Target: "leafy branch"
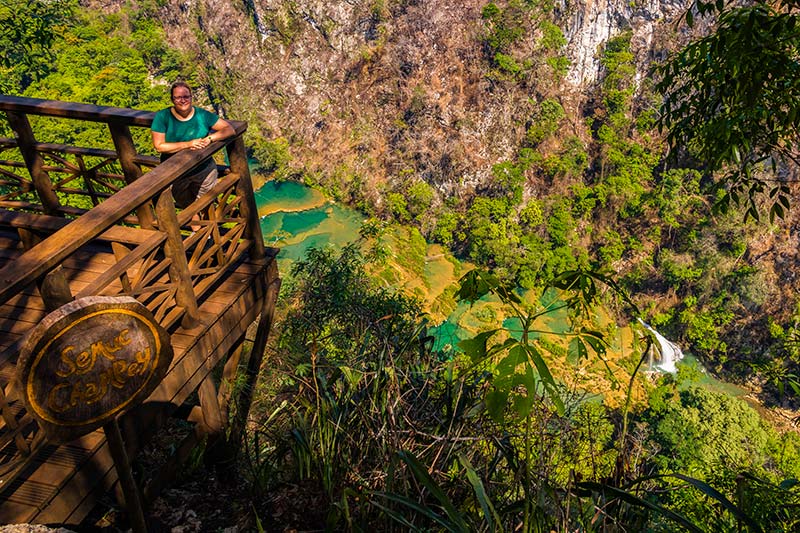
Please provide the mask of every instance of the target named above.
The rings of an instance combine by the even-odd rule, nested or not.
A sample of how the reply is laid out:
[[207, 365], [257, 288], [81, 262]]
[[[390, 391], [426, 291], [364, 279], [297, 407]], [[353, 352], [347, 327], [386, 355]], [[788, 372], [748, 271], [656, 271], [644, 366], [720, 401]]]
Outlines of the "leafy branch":
[[800, 1], [784, 0], [774, 7], [765, 1], [741, 8], [726, 6], [722, 0], [711, 2], [697, 0], [683, 17], [689, 27], [695, 24], [695, 14], [702, 16], [719, 15], [715, 32], [690, 43], [656, 68], [660, 79], [656, 86], [664, 96], [658, 127], [667, 131], [667, 140], [673, 148], [685, 147], [711, 173], [722, 172], [722, 177], [714, 184], [719, 191], [717, 208], [725, 212], [730, 205], [745, 205], [745, 217], [759, 218], [759, 199], [765, 196], [769, 206], [769, 218], [784, 217], [790, 203], [788, 179], [781, 177], [779, 184], [771, 185], [759, 174], [769, 169], [774, 174], [784, 165], [797, 164], [800, 153], [800, 38]]
[[[493, 274], [476, 269], [463, 276], [456, 298], [473, 303], [489, 294], [497, 296], [520, 324], [520, 331], [512, 331], [506, 328], [497, 328], [482, 332], [458, 344], [475, 366], [491, 363], [493, 369], [492, 390], [487, 393], [486, 406], [491, 417], [498, 422], [504, 420], [507, 404], [511, 401], [514, 413], [521, 419], [529, 414], [540, 385], [560, 415], [565, 411], [564, 403], [559, 393], [559, 386], [546, 363], [541, 345], [535, 341], [534, 334], [544, 333], [570, 338], [567, 349], [568, 358], [572, 363], [586, 359], [593, 353], [603, 360], [610, 372], [605, 355], [609, 346], [604, 333], [599, 330], [592, 315], [601, 293], [601, 285], [610, 289], [619, 296], [638, 313], [636, 306], [627, 295], [612, 279], [596, 271], [578, 270], [563, 273], [552, 282], [552, 287], [561, 290], [563, 298], [538, 307], [523, 303], [512, 287], [505, 285]], [[533, 326], [542, 317], [565, 308], [569, 310], [572, 323], [571, 331], [560, 333], [537, 329]]]

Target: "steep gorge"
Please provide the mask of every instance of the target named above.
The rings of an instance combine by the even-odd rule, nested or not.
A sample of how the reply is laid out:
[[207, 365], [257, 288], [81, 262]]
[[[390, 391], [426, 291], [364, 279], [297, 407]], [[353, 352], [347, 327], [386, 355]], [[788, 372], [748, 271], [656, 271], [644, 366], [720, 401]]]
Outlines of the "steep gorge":
[[[531, 220], [525, 229], [535, 240], [573, 249], [563, 265], [595, 260], [629, 280], [643, 308], [671, 327], [670, 336], [688, 346], [711, 337], [705, 352], [718, 351], [717, 370], [742, 353], [766, 354], [772, 341], [769, 323], [791, 327], [800, 280], [796, 279], [798, 224], [794, 214], [777, 231], [765, 224], [757, 228], [703, 214], [695, 219], [706, 226], [692, 230], [685, 219], [690, 206], [673, 206], [678, 225], [665, 225], [660, 213], [625, 214], [626, 199], [602, 180], [621, 178], [608, 175], [609, 145], [599, 141], [603, 124], [611, 124], [603, 49], [610, 38], [628, 35], [635, 90], [612, 88], [644, 117], [658, 106], [648, 88], [650, 63], [686, 40], [688, 31], [676, 23], [688, 5], [687, 1], [565, 1], [553, 3], [420, 0], [394, 1], [166, 0], [146, 9], [163, 24], [169, 45], [186, 53], [197, 63], [197, 78], [221, 112], [250, 121], [250, 142], [258, 159], [265, 159], [285, 177], [303, 180], [362, 210], [418, 225], [425, 236], [434, 236], [443, 211], [459, 213], [453, 230], [455, 246], [474, 259], [497, 263], [503, 259], [480, 251], [495, 235], [476, 243], [459, 236], [475, 198], [509, 195], [498, 182], [497, 164], [522, 175], [520, 197], [508, 212], [489, 212], [493, 231], [505, 231], [508, 221]], [[656, 132], [632, 122], [618, 131], [623, 147], [615, 158], [639, 166], [637, 178], [625, 186], [659, 189], [667, 199], [681, 200], [685, 193], [679, 182], [671, 193], [652, 176], [664, 171], [664, 149]], [[527, 261], [529, 271], [542, 270], [533, 247], [511, 234], [505, 261]], [[562, 157], [574, 148], [579, 153], [570, 172], [548, 169], [548, 156]], [[545, 119], [545, 104], [564, 110], [543, 135], [534, 131]], [[418, 185], [432, 193], [415, 212], [406, 202]], [[551, 220], [566, 220], [567, 234], [557, 236]], [[119, 10], [124, 2], [112, 0], [101, 9]], [[695, 306], [683, 303], [696, 294], [702, 295]], [[532, 148], [536, 163], [527, 163]], [[401, 197], [399, 209], [391, 198]]]

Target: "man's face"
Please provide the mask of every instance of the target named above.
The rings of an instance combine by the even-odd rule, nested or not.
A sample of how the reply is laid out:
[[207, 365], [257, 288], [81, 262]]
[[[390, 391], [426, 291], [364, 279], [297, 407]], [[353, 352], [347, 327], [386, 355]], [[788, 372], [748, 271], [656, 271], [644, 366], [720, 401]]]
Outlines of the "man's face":
[[172, 98], [173, 104], [176, 110], [183, 116], [184, 116], [190, 112], [192, 105], [192, 95], [188, 88], [180, 86], [173, 89]]

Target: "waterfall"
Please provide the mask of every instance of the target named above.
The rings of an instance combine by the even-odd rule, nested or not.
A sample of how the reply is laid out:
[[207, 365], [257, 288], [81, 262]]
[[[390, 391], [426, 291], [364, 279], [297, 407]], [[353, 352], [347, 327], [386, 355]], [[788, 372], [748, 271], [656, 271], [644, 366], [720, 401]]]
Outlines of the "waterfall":
[[684, 355], [680, 347], [676, 344], [668, 340], [648, 324], [640, 319], [637, 320], [649, 331], [653, 334], [659, 346], [658, 351], [659, 355], [657, 364], [653, 365], [652, 357], [650, 367], [663, 372], [675, 373], [677, 371], [676, 362], [682, 359]]

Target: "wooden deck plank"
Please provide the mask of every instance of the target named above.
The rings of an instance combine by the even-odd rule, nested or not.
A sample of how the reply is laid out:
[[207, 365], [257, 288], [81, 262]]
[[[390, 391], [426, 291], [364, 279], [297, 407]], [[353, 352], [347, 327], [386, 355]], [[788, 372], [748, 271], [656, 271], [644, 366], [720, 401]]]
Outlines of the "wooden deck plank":
[[20, 320], [0, 320], [0, 334], [6, 334], [6, 333], [18, 335], [23, 335], [35, 326], [37, 322], [28, 322]]
[[0, 305], [0, 321], [5, 320], [20, 320], [25, 322], [38, 323], [43, 316], [43, 305], [42, 308], [26, 306], [16, 306], [8, 304]]
[[34, 505], [5, 500], [0, 505], [0, 524], [30, 523], [39, 512], [39, 508]]
[[100, 479], [104, 478], [108, 471], [113, 468], [113, 461], [101, 431], [98, 430], [83, 437], [77, 441], [88, 453], [87, 460], [82, 463], [82, 468], [70, 470], [66, 478], [62, 477], [58, 487], [58, 497], [53, 500], [39, 513], [33, 518], [36, 523], [65, 523], [67, 519], [92, 491]]
[[[33, 230], [48, 234], [52, 234], [68, 225], [72, 220], [67, 218], [37, 214], [21, 211], [16, 211], [0, 208], [0, 226], [5, 226], [13, 228], [21, 228]], [[157, 233], [156, 231], [130, 227], [118, 226], [113, 226], [98, 237], [102, 240], [137, 245], [143, 243]]]
[[[228, 348], [232, 347], [239, 335], [243, 335], [246, 331], [246, 325], [242, 330], [241, 321], [249, 319], [248, 325], [254, 320], [257, 313], [256, 299], [248, 297], [253, 294], [249, 292], [242, 295], [231, 308], [232, 312], [225, 313], [207, 334], [197, 338], [197, 342], [186, 352], [177, 365], [170, 370], [170, 374], [164, 379], [163, 386], [156, 390], [151, 398], [155, 401], [165, 401], [178, 405], [182, 404], [189, 395], [221, 359], [222, 355], [215, 357], [206, 356], [215, 344], [223, 344]], [[225, 332], [224, 336], [216, 338], [212, 335], [216, 332]]]
[[[27, 287], [22, 291], [6, 300], [5, 304], [17, 307], [23, 307], [36, 308], [35, 304], [42, 301], [38, 288], [34, 285], [32, 285]], [[41, 308], [44, 309], [44, 304], [41, 303]]]

